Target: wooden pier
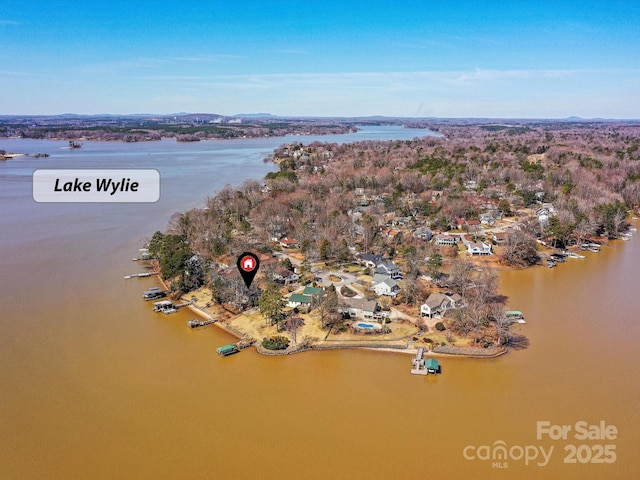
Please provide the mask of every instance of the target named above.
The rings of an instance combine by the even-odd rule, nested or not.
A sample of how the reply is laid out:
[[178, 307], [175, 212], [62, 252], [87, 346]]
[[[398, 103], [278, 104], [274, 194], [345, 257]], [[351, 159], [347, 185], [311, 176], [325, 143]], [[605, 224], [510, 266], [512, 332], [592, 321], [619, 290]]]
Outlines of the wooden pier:
[[203, 320], [192, 319], [187, 321], [187, 324], [191, 329], [203, 327], [210, 325], [216, 322], [218, 320], [213, 319], [205, 320]]
[[175, 307], [177, 309], [191, 305], [195, 302], [191, 301], [187, 301], [189, 302], [185, 302], [178, 304], [176, 304]]
[[124, 279], [129, 279], [137, 277], [140, 278], [145, 278], [154, 275], [154, 273], [150, 272], [141, 272], [143, 273], [138, 273], [127, 275], [124, 276]]
[[250, 338], [246, 339], [243, 339], [239, 341], [235, 344], [238, 349], [241, 350], [249, 347], [255, 344], [256, 342], [254, 339]]

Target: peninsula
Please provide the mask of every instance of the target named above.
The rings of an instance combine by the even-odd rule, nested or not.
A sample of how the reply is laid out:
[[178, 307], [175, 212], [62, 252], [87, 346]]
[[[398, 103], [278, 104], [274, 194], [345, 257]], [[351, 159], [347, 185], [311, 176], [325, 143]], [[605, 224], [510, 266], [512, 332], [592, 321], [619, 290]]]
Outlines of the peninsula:
[[[79, 140], [137, 142], [146, 141], [156, 141], [166, 138], [172, 138], [180, 142], [192, 142], [209, 139], [226, 139], [276, 137], [288, 135], [313, 135], [342, 134], [356, 131], [355, 119], [314, 119], [284, 118], [266, 114], [227, 116], [212, 114], [190, 114], [182, 113], [173, 115], [64, 115], [42, 116], [0, 116], [0, 136], [56, 140], [68, 140], [71, 148], [80, 148]], [[368, 119], [364, 123], [376, 123], [376, 120]]]
[[[164, 279], [177, 297], [183, 296], [237, 336], [257, 341], [262, 352], [288, 353], [314, 348], [381, 347], [400, 349], [422, 345], [437, 353], [496, 355], [515, 345], [526, 345], [522, 327], [514, 327], [524, 316], [500, 294], [496, 269], [543, 265], [551, 267], [571, 257], [580, 258], [579, 249], [592, 249], [629, 233], [628, 214], [640, 206], [640, 124], [620, 122], [452, 122], [432, 122], [428, 127], [441, 135], [406, 141], [370, 141], [342, 145], [323, 143], [282, 145], [272, 155], [280, 170], [236, 187], [228, 186], [206, 201], [206, 207], [173, 215], [166, 232], [155, 232], [149, 246]], [[261, 268], [255, 283], [247, 289], [235, 268], [235, 258], [244, 251], [253, 251], [260, 256]]]

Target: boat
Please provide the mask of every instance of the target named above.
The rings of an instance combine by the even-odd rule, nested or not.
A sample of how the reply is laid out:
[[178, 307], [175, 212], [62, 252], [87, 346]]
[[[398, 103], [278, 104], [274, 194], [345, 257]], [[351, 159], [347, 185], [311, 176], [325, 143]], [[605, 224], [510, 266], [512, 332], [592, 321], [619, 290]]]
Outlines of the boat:
[[551, 268], [556, 267], [556, 262], [550, 259], [547, 259], [546, 267]]
[[583, 255], [578, 254], [574, 252], [569, 252], [565, 255], [570, 258], [583, 259], [586, 257]]

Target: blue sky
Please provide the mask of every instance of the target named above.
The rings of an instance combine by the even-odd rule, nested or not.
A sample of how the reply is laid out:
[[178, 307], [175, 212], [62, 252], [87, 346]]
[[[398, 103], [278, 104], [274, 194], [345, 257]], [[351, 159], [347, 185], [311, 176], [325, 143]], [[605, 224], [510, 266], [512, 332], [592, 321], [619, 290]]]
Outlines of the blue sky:
[[342, 116], [380, 115], [399, 116], [560, 118], [570, 116], [640, 119], [640, 1], [522, 2], [512, 1], [284, 1], [112, 1], [96, 2], [0, 0], [0, 114], [113, 113], [155, 113], [200, 112], [227, 114], [265, 112], [281, 115]]

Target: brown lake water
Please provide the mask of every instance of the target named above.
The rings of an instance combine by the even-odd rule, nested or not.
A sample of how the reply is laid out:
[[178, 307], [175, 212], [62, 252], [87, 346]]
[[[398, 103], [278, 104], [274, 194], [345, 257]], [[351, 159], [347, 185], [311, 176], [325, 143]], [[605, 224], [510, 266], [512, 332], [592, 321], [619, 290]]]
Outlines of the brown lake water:
[[[258, 141], [135, 144], [87, 143], [78, 151], [61, 150], [63, 143], [0, 139], [0, 149], [52, 153], [47, 159], [22, 158], [0, 163], [0, 479], [45, 479], [355, 478], [379, 479], [442, 475], [452, 478], [515, 478], [610, 479], [637, 478], [640, 473], [640, 378], [638, 371], [640, 356], [640, 237], [608, 247], [582, 260], [572, 259], [552, 270], [541, 267], [501, 273], [501, 288], [512, 308], [524, 311], [528, 324], [516, 327], [529, 339], [529, 347], [489, 360], [442, 358], [443, 374], [424, 378], [410, 375], [410, 355], [367, 351], [310, 352], [286, 358], [262, 357], [250, 349], [227, 359], [216, 356], [215, 348], [233, 340], [215, 327], [193, 332], [184, 325], [191, 313], [159, 316], [140, 298], [142, 290], [154, 285], [154, 279], [123, 280], [123, 275], [139, 271], [132, 259], [144, 237], [165, 226], [170, 214], [199, 204], [205, 194], [247, 178], [260, 178], [274, 167], [261, 161], [282, 139]], [[82, 205], [37, 204], [31, 200], [30, 175], [35, 168], [98, 168], [156, 168], [162, 173], [162, 199], [156, 204]], [[576, 440], [575, 423], [614, 425], [619, 432], [616, 439]], [[537, 421], [572, 426], [566, 440], [536, 439]], [[501, 445], [508, 447], [507, 459], [483, 459], [483, 451]], [[408, 133], [376, 131], [371, 136], [398, 138]], [[542, 467], [541, 449], [552, 449], [548, 463]], [[520, 452], [539, 455], [526, 463]], [[609, 444], [606, 457], [598, 449]], [[572, 458], [570, 443], [579, 453]]]

